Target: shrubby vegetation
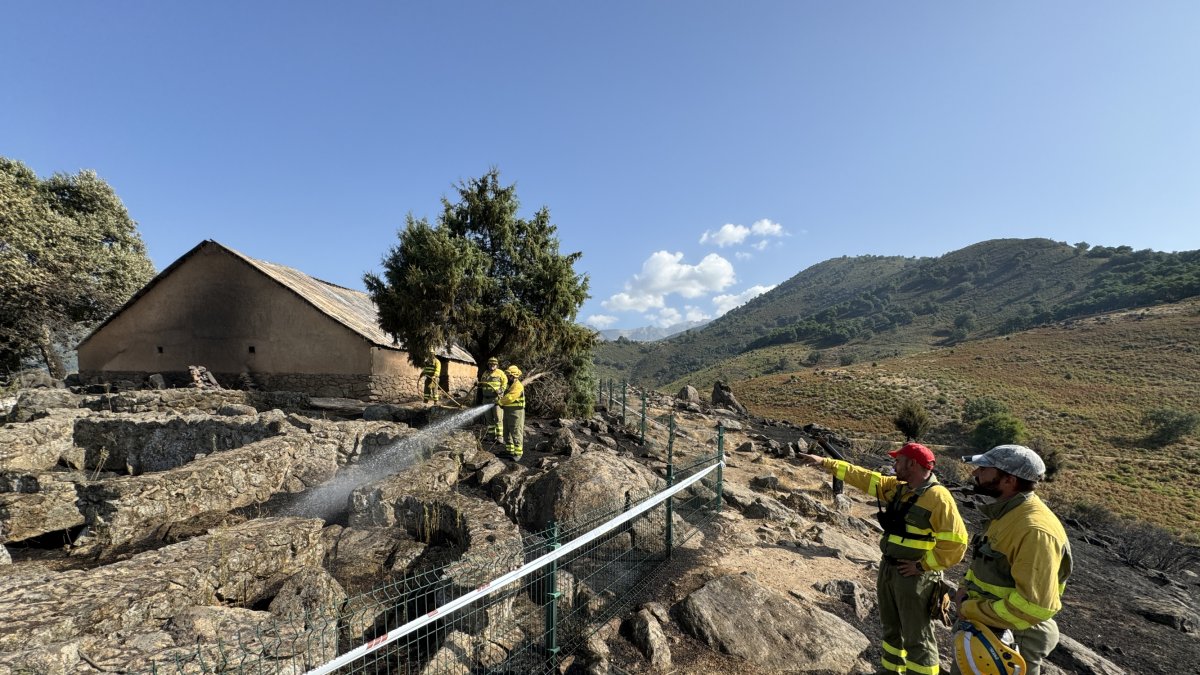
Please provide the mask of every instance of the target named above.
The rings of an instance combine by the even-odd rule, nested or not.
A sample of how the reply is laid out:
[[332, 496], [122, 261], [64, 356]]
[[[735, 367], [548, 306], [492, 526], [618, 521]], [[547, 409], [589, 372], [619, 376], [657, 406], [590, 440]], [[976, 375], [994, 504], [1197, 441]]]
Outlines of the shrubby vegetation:
[[1145, 412], [1141, 421], [1147, 429], [1146, 441], [1153, 447], [1162, 447], [1179, 441], [1193, 433], [1200, 424], [1200, 414], [1193, 412], [1187, 412], [1171, 408], [1159, 408]]
[[1023, 421], [1009, 413], [997, 412], [986, 416], [979, 421], [972, 433], [972, 440], [976, 447], [982, 450], [986, 450], [998, 445], [1011, 444], [1018, 444], [1024, 441], [1027, 436], [1027, 432]]
[[1008, 407], [1001, 402], [992, 398], [986, 397], [977, 397], [969, 399], [964, 403], [962, 415], [962, 422], [970, 424], [975, 423], [990, 415], [998, 413], [1009, 413]]
[[910, 400], [905, 402], [893, 420], [896, 429], [904, 435], [906, 441], [917, 441], [924, 437], [933, 424], [931, 417], [924, 407], [917, 401]]

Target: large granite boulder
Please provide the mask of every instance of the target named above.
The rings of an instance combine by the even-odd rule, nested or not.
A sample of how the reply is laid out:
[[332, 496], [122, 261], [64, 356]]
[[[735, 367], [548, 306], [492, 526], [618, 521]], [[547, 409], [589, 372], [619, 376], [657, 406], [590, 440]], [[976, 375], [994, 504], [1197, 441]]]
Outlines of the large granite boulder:
[[743, 658], [761, 668], [775, 672], [871, 672], [870, 666], [862, 663], [860, 656], [871, 644], [865, 635], [838, 617], [823, 610], [793, 601], [783, 594], [765, 587], [748, 575], [728, 575], [709, 582], [683, 600], [676, 608], [682, 628], [714, 649]]
[[124, 635], [161, 628], [165, 619], [190, 606], [230, 604], [248, 608], [270, 600], [289, 576], [320, 565], [324, 552], [321, 542], [322, 523], [316, 520], [264, 518], [94, 569], [53, 572], [36, 569], [0, 576], [0, 616], [5, 616], [5, 630], [0, 632], [0, 653], [53, 645], [85, 635], [109, 636], [120, 631]]
[[[77, 497], [75, 485], [68, 481], [58, 480], [59, 474], [44, 473], [36, 475], [26, 475], [20, 485], [11, 485], [20, 489], [0, 493], [0, 541], [16, 542], [52, 532], [69, 529], [84, 524], [84, 518], [76, 503]], [[10, 482], [0, 479], [0, 483]]]
[[711, 397], [713, 406], [727, 408], [743, 415], [748, 414], [747, 410], [736, 398], [730, 386], [722, 382], [718, 381], [714, 383]]
[[0, 471], [41, 471], [50, 469], [59, 464], [60, 459], [70, 454], [74, 445], [74, 429], [77, 419], [91, 415], [90, 411], [77, 409], [60, 409], [31, 422], [7, 424], [0, 428]]
[[79, 552], [109, 556], [130, 548], [153, 544], [171, 527], [208, 519], [213, 514], [221, 515], [242, 507], [267, 502], [276, 493], [291, 492], [320, 483], [334, 475], [337, 467], [336, 456], [326, 448], [314, 447], [305, 435], [289, 434], [198, 459], [182, 467], [152, 474], [119, 477], [80, 486], [80, 505], [91, 535]]
[[81, 398], [68, 390], [56, 388], [22, 389], [17, 395], [15, 404], [8, 414], [7, 422], [28, 422], [45, 416], [55, 409], [74, 409], [79, 407]]
[[351, 594], [364, 593], [393, 577], [406, 572], [409, 566], [425, 552], [426, 544], [416, 540], [404, 530], [393, 526], [378, 527], [372, 526], [356, 526], [343, 528], [331, 525], [327, 536], [326, 566], [339, 584]]

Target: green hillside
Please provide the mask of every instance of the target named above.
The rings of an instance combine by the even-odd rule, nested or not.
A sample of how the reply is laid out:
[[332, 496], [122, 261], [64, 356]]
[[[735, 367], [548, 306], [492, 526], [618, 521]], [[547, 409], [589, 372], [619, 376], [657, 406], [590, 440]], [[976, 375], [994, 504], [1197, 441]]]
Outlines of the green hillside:
[[772, 372], [786, 372], [800, 367], [873, 361], [990, 336], [1001, 335], [1048, 322], [1131, 307], [1154, 305], [1200, 295], [1200, 251], [1173, 253], [1067, 244], [1044, 239], [1007, 239], [982, 242], [935, 258], [865, 256], [831, 259], [808, 268], [772, 290], [703, 327], [657, 343], [610, 342], [599, 345], [594, 355], [599, 376], [623, 378], [643, 386], [671, 388], [684, 381], [706, 388], [717, 376], [732, 381]]

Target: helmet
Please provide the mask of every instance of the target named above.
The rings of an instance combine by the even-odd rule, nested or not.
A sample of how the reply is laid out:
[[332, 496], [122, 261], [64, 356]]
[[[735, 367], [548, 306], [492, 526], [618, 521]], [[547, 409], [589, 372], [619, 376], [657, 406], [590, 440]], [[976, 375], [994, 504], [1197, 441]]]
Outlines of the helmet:
[[522, 374], [522, 372], [518, 366], [514, 365], [510, 365], [505, 371], [510, 375], [516, 377], [520, 377]]
[[494, 357], [490, 357], [487, 362], [488, 365], [491, 366], [495, 367], [499, 365], [499, 361], [498, 358]]
[[952, 638], [954, 650], [954, 657], [959, 671], [965, 675], [1026, 675], [1026, 662], [1019, 653], [996, 636], [994, 632], [986, 626], [970, 621], [960, 621]]

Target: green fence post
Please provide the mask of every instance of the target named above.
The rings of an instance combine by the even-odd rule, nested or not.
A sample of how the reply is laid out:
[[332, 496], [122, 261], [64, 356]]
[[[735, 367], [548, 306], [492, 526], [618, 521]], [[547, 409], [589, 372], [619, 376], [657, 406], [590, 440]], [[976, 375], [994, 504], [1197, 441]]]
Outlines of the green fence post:
[[719, 512], [722, 506], [723, 490], [723, 464], [725, 459], [724, 444], [724, 425], [718, 425], [718, 440], [717, 459], [718, 463], [716, 485], [716, 508]]
[[626, 422], [626, 394], [628, 386], [627, 381], [623, 380], [622, 382], [621, 395], [621, 401], [622, 405], [621, 412], [621, 425], [623, 429]]
[[613, 392], [614, 386], [614, 382], [612, 378], [609, 379], [608, 394], [608, 407], [611, 411], [614, 396]]
[[[557, 591], [556, 579], [558, 562], [556, 558], [548, 564], [546, 573], [547, 601], [545, 612], [545, 649], [548, 656], [548, 664], [552, 671], [556, 666], [556, 660], [560, 648], [557, 643], [557, 601], [562, 594]], [[547, 543], [547, 552], [553, 552], [562, 546], [558, 541], [558, 522], [554, 520], [551, 524], [549, 537]]]
[[647, 395], [645, 389], [643, 389], [641, 399], [641, 412], [640, 435], [640, 444], [644, 446], [645, 444], [646, 421], [647, 407]]
[[[669, 560], [673, 555], [673, 497], [668, 497], [665, 502], [666, 506], [666, 527], [665, 534], [666, 556]], [[669, 430], [667, 460], [667, 472], [666, 479], [668, 488], [672, 487], [674, 483], [673, 450], [673, 445], [675, 430], [675, 418], [672, 412], [669, 425]]]

